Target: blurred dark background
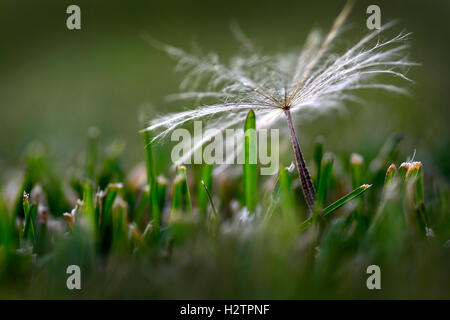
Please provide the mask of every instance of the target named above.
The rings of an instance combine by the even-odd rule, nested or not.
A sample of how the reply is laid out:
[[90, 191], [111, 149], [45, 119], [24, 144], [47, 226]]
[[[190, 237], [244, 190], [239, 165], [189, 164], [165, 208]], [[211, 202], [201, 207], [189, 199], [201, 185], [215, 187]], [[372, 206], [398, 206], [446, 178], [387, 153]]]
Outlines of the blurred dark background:
[[[269, 52], [300, 47], [311, 28], [316, 27], [326, 33], [346, 1], [250, 1], [238, 0], [216, 1], [207, 0], [193, 1], [177, 0], [173, 1], [31, 0], [1, 0], [0, 5], [0, 64], [0, 168], [20, 167], [25, 146], [36, 139], [48, 146], [51, 157], [63, 167], [71, 163], [85, 147], [88, 128], [95, 125], [101, 129], [104, 144], [118, 137], [127, 143], [127, 162], [132, 164], [143, 159], [138, 117], [141, 112], [150, 117], [156, 114], [179, 110], [190, 105], [164, 102], [166, 95], [177, 91], [182, 75], [172, 71], [175, 63], [164, 54], [149, 46], [140, 36], [143, 31], [165, 42], [188, 49], [194, 41], [206, 50], [214, 50], [226, 59], [239, 48], [230, 31], [230, 23], [234, 21], [259, 45]], [[417, 150], [416, 158], [424, 162], [425, 170], [440, 172], [447, 180], [450, 176], [449, 107], [450, 1], [357, 1], [347, 23], [348, 28], [339, 42], [344, 45], [355, 43], [366, 31], [366, 7], [372, 3], [381, 6], [382, 24], [395, 18], [400, 20], [394, 31], [413, 31], [410, 59], [423, 64], [407, 73], [417, 84], [400, 83], [410, 90], [411, 98], [378, 91], [362, 93], [367, 105], [349, 105], [346, 114], [337, 113], [322, 117], [313, 123], [303, 122], [300, 128], [301, 140], [306, 151], [310, 150], [310, 142], [318, 135], [325, 136], [328, 148], [337, 153], [357, 152], [369, 157], [373, 156], [388, 136], [397, 131], [405, 132], [404, 155], [411, 155]], [[81, 7], [82, 30], [71, 31], [66, 28], [66, 7], [74, 3]]]

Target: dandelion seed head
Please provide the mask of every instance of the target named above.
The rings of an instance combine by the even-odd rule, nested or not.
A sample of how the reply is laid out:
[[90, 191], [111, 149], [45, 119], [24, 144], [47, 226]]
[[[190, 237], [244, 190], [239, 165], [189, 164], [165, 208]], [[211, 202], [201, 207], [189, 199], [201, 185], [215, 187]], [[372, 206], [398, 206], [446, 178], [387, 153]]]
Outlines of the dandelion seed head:
[[[205, 129], [216, 128], [222, 131], [242, 124], [249, 109], [253, 109], [256, 116], [258, 129], [275, 126], [283, 114], [285, 109], [290, 109], [291, 113], [305, 119], [311, 119], [332, 109], [342, 109], [345, 101], [360, 101], [352, 92], [357, 89], [380, 89], [395, 93], [408, 94], [407, 90], [385, 82], [380, 75], [388, 75], [412, 82], [406, 75], [407, 69], [418, 64], [408, 60], [407, 54], [409, 33], [402, 32], [388, 40], [381, 40], [381, 34], [396, 23], [389, 23], [363, 37], [354, 45], [341, 54], [331, 51], [332, 45], [340, 33], [351, 7], [347, 4], [336, 19], [330, 31], [323, 37], [316, 29], [310, 32], [301, 50], [296, 52], [283, 52], [271, 55], [261, 54], [253, 43], [236, 25], [232, 25], [232, 31], [242, 47], [239, 54], [230, 59], [228, 65], [222, 62], [217, 54], [211, 53], [199, 56], [191, 54], [183, 50], [147, 37], [152, 45], [162, 50], [177, 61], [176, 70], [185, 72], [186, 75], [180, 86], [183, 92], [169, 96], [167, 100], [195, 100], [196, 109], [161, 116], [150, 121], [145, 131], [159, 131], [154, 137], [154, 141], [161, 139], [174, 129], [193, 120], [209, 119]], [[212, 137], [205, 137], [193, 147], [188, 157]], [[204, 99], [215, 99], [218, 103], [201, 105]], [[206, 88], [205, 92], [198, 90], [199, 86]]]

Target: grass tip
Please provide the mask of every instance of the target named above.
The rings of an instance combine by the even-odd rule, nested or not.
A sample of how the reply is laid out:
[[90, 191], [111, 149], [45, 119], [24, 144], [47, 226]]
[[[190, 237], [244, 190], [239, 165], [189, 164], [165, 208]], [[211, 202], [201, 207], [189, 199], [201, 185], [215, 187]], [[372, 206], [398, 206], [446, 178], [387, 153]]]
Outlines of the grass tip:
[[387, 175], [390, 175], [391, 173], [396, 171], [396, 167], [395, 164], [392, 163], [388, 168], [387, 171]]
[[107, 186], [107, 190], [119, 190], [123, 189], [123, 184], [121, 183], [112, 183]]
[[164, 176], [158, 176], [157, 179], [157, 183], [161, 185], [167, 185], [168, 183], [167, 177], [166, 179]]
[[352, 153], [350, 159], [351, 164], [359, 165], [363, 163], [363, 158], [360, 154], [354, 153]]
[[411, 163], [409, 162], [403, 162], [400, 166], [399, 168], [402, 169], [406, 169], [407, 172], [410, 167]]
[[422, 167], [422, 163], [419, 161], [413, 161], [415, 162], [411, 162], [408, 168], [407, 173], [412, 173], [412, 172], [420, 170]]

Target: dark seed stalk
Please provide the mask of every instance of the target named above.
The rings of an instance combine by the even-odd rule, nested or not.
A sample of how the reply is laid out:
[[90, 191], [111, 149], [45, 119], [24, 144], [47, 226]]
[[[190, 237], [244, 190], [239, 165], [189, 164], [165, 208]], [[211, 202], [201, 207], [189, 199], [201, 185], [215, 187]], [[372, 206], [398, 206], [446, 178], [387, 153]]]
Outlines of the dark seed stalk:
[[308, 206], [312, 212], [314, 207], [315, 197], [315, 191], [311, 177], [307, 168], [298, 140], [293, 123], [290, 111], [287, 107], [284, 111], [286, 116], [290, 132], [295, 158], [304, 196]]

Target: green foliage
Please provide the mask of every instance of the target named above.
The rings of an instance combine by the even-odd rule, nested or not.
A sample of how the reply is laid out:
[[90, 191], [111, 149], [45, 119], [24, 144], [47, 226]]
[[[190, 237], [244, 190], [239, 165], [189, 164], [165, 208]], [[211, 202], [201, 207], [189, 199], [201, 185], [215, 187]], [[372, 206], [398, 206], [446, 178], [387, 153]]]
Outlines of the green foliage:
[[[371, 298], [374, 294], [365, 289], [365, 279], [360, 278], [370, 264], [381, 265], [383, 274], [383, 291], [376, 297], [393, 298], [449, 298], [450, 294], [444, 280], [448, 278], [449, 260], [445, 245], [450, 235], [450, 219], [448, 215], [448, 188], [443, 187], [426, 197], [427, 184], [424, 178], [424, 166], [419, 162], [403, 162], [396, 171], [394, 150], [398, 144], [391, 139], [366, 170], [360, 155], [344, 156], [349, 166], [345, 166], [320, 141], [315, 145], [316, 181], [317, 197], [312, 215], [298, 191], [299, 183], [293, 166], [281, 168], [278, 175], [273, 177], [258, 177], [256, 169], [245, 164], [243, 176], [213, 176], [212, 166], [202, 166], [198, 180], [188, 181], [188, 177], [194, 177], [190, 167], [179, 166], [173, 176], [168, 176], [173, 182], [169, 192], [167, 180], [155, 171], [149, 136], [144, 134], [147, 170], [139, 171], [139, 184], [130, 180], [122, 161], [123, 153], [107, 151], [102, 159], [89, 155], [81, 166], [83, 174], [72, 186], [81, 199], [71, 204], [72, 210], [66, 212], [63, 205], [55, 212], [47, 203], [49, 188], [34, 188], [49, 181], [46, 174], [56, 176], [53, 170], [40, 171], [39, 168], [51, 168], [50, 160], [42, 155], [29, 162], [22, 187], [26, 185], [31, 194], [20, 192], [22, 199], [20, 211], [12, 199], [0, 199], [0, 296], [8, 296], [13, 288], [16, 296], [34, 298], [38, 297], [61, 298], [69, 297], [67, 290], [60, 290], [66, 279], [59, 277], [70, 263], [82, 266], [85, 286], [81, 297], [151, 298]], [[245, 204], [240, 205], [241, 177], [244, 181]], [[249, 113], [247, 128], [254, 128], [255, 120]], [[256, 146], [247, 139], [247, 153]], [[22, 291], [16, 284], [27, 283], [27, 289]], [[416, 268], [414, 273], [403, 273], [406, 268]], [[374, 164], [381, 161], [386, 167], [375, 168]], [[255, 213], [245, 217], [246, 208]], [[258, 178], [265, 182], [259, 185], [255, 182]], [[12, 216], [17, 210], [24, 215]]]
[[316, 182], [315, 186], [317, 190], [320, 179], [321, 171], [321, 167], [324, 149], [324, 141], [323, 137], [319, 136], [320, 137], [317, 137], [315, 142], [313, 154], [314, 162], [316, 167], [317, 173], [316, 178]]
[[333, 212], [350, 201], [364, 193], [367, 189], [371, 187], [371, 185], [364, 184], [366, 185], [362, 185], [343, 197], [338, 200], [325, 208], [324, 211], [324, 215], [327, 215]]
[[257, 160], [256, 122], [256, 118], [253, 110], [250, 110], [248, 114], [245, 122], [244, 133], [245, 137], [244, 142], [244, 161], [243, 170], [244, 192], [244, 196], [245, 202], [247, 209], [251, 212], [255, 212], [257, 204], [258, 190], [258, 176], [256, 160]]
[[205, 215], [206, 213], [207, 208], [207, 204], [209, 200], [209, 197], [208, 190], [211, 190], [212, 186], [212, 165], [208, 164], [205, 164], [202, 169], [201, 178], [202, 183], [198, 185], [198, 197], [197, 202], [198, 200], [198, 206], [200, 214]]
[[37, 212], [37, 205], [30, 205], [29, 198], [29, 194], [25, 193], [24, 192], [23, 199], [23, 208], [25, 216], [25, 221], [23, 229], [23, 239], [30, 239], [32, 242], [34, 248], [36, 248], [37, 241], [36, 230], [36, 226], [35, 224]]
[[151, 138], [149, 132], [145, 131], [143, 134], [146, 159], [147, 177], [147, 182], [150, 187], [149, 197], [150, 196], [149, 202], [152, 214], [152, 231], [155, 236], [158, 237], [160, 233], [161, 217], [161, 213], [160, 209], [159, 200], [160, 196], [158, 192], [158, 186], [156, 182], [156, 178], [154, 162], [152, 150]]
[[330, 188], [330, 183], [333, 175], [332, 171], [334, 160], [334, 156], [330, 153], [326, 153], [322, 160], [320, 168], [320, 174], [319, 181], [317, 189], [316, 200], [315, 211], [320, 210], [324, 207], [327, 197], [327, 193]]

